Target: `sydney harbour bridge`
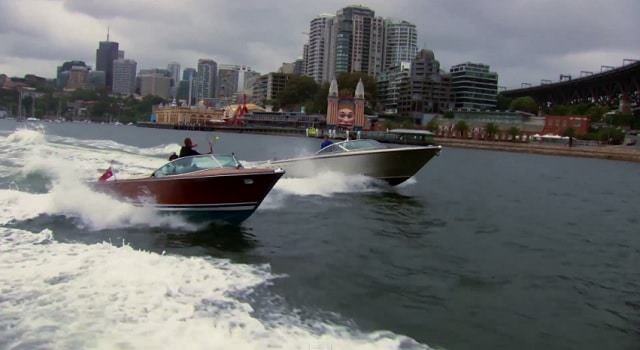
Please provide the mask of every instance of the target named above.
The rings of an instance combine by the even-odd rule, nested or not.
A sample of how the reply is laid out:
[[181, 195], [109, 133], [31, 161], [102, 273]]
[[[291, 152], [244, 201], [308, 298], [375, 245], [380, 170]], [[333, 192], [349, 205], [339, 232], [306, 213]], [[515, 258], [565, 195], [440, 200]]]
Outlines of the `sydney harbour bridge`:
[[506, 97], [513, 98], [530, 96], [540, 105], [567, 105], [577, 103], [588, 102], [603, 105], [612, 105], [621, 103], [640, 104], [640, 60], [624, 59], [621, 66], [617, 67], [609, 66], [601, 66], [600, 72], [581, 71], [579, 78], [561, 73], [557, 82], [542, 79], [540, 85], [534, 86], [529, 83], [522, 83], [521, 88], [500, 91]]

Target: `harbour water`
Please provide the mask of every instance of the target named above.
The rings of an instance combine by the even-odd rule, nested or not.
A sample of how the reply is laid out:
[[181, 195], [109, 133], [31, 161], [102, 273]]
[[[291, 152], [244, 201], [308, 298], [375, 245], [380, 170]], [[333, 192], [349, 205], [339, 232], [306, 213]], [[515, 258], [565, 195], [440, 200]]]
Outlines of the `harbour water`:
[[253, 216], [239, 227], [196, 227], [176, 217], [159, 216], [147, 209], [135, 208], [90, 190], [82, 183], [94, 180], [111, 164], [119, 177], [146, 174], [158, 167], [189, 136], [204, 150], [208, 139], [220, 136], [214, 147], [217, 152], [232, 153], [248, 163], [315, 152], [320, 141], [308, 138], [151, 129], [118, 125], [34, 123], [0, 120], [0, 269], [0, 348], [5, 349], [266, 349], [636, 349], [640, 340], [640, 187], [640, 164], [631, 162], [447, 148], [407, 183], [392, 189], [371, 179], [326, 173], [310, 179], [282, 179]]

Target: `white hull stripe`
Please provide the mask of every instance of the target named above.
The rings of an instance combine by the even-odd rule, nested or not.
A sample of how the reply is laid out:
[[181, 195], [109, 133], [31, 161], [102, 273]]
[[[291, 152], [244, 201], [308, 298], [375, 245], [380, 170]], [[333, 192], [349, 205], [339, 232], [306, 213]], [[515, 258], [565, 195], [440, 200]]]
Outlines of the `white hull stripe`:
[[[174, 205], [154, 205], [155, 210], [168, 211], [242, 211], [255, 210], [259, 204], [255, 203], [239, 203], [237, 204], [226, 204], [208, 205], [196, 204]], [[142, 204], [138, 204], [138, 206], [142, 206]]]
[[256, 205], [250, 206], [248, 205], [246, 206], [219, 207], [161, 207], [159, 206], [155, 208], [160, 211], [192, 211], [213, 212], [218, 212], [241, 211], [251, 211], [256, 209], [257, 207]]

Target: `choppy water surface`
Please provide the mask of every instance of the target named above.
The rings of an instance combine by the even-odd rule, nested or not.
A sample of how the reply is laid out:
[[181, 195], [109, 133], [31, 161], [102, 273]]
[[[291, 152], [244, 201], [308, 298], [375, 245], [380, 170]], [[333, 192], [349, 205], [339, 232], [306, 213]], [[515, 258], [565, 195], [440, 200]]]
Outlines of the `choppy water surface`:
[[[121, 348], [320, 349], [634, 349], [640, 339], [640, 225], [638, 215], [640, 165], [634, 163], [455, 149], [447, 148], [409, 182], [394, 189], [366, 178], [323, 173], [312, 179], [282, 179], [253, 216], [239, 227], [195, 226], [175, 217], [159, 216], [149, 209], [132, 207], [89, 190], [82, 182], [95, 180], [111, 163], [120, 177], [150, 173], [189, 135], [202, 146], [214, 134], [105, 125], [20, 123], [0, 121], [0, 260], [0, 348], [18, 349], [81, 348]], [[301, 155], [317, 149], [319, 140], [258, 135], [217, 134], [216, 152], [232, 152], [247, 162]]]

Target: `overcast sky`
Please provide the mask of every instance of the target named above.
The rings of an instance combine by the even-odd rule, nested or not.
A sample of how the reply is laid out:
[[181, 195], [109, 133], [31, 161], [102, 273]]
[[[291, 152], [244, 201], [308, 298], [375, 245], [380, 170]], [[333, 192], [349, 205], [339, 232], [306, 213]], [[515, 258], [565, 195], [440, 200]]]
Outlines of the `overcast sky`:
[[[56, 67], [67, 60], [84, 60], [88, 65], [95, 66], [95, 52], [99, 41], [106, 39], [107, 27], [111, 28], [111, 40], [119, 42], [127, 57], [137, 60], [139, 68], [166, 68], [167, 62], [178, 61], [182, 68], [195, 67], [199, 58], [211, 58], [220, 64], [244, 64], [262, 73], [277, 70], [283, 62], [290, 62], [301, 56], [310, 20], [320, 13], [335, 13], [338, 9], [354, 3], [336, 0], [313, 1], [307, 0], [0, 0], [0, 73], [21, 77], [29, 73], [49, 78], [55, 77]], [[370, 7], [379, 16], [405, 19], [417, 25], [419, 46], [433, 51], [443, 70], [447, 70], [453, 65], [469, 61], [488, 64], [499, 76], [499, 85], [509, 88], [519, 88], [523, 82], [539, 84], [541, 79], [559, 80], [560, 73], [578, 77], [584, 71], [600, 72], [602, 65], [621, 67], [624, 59], [640, 59], [640, 0], [392, 0], [361, 0], [358, 4]]]

